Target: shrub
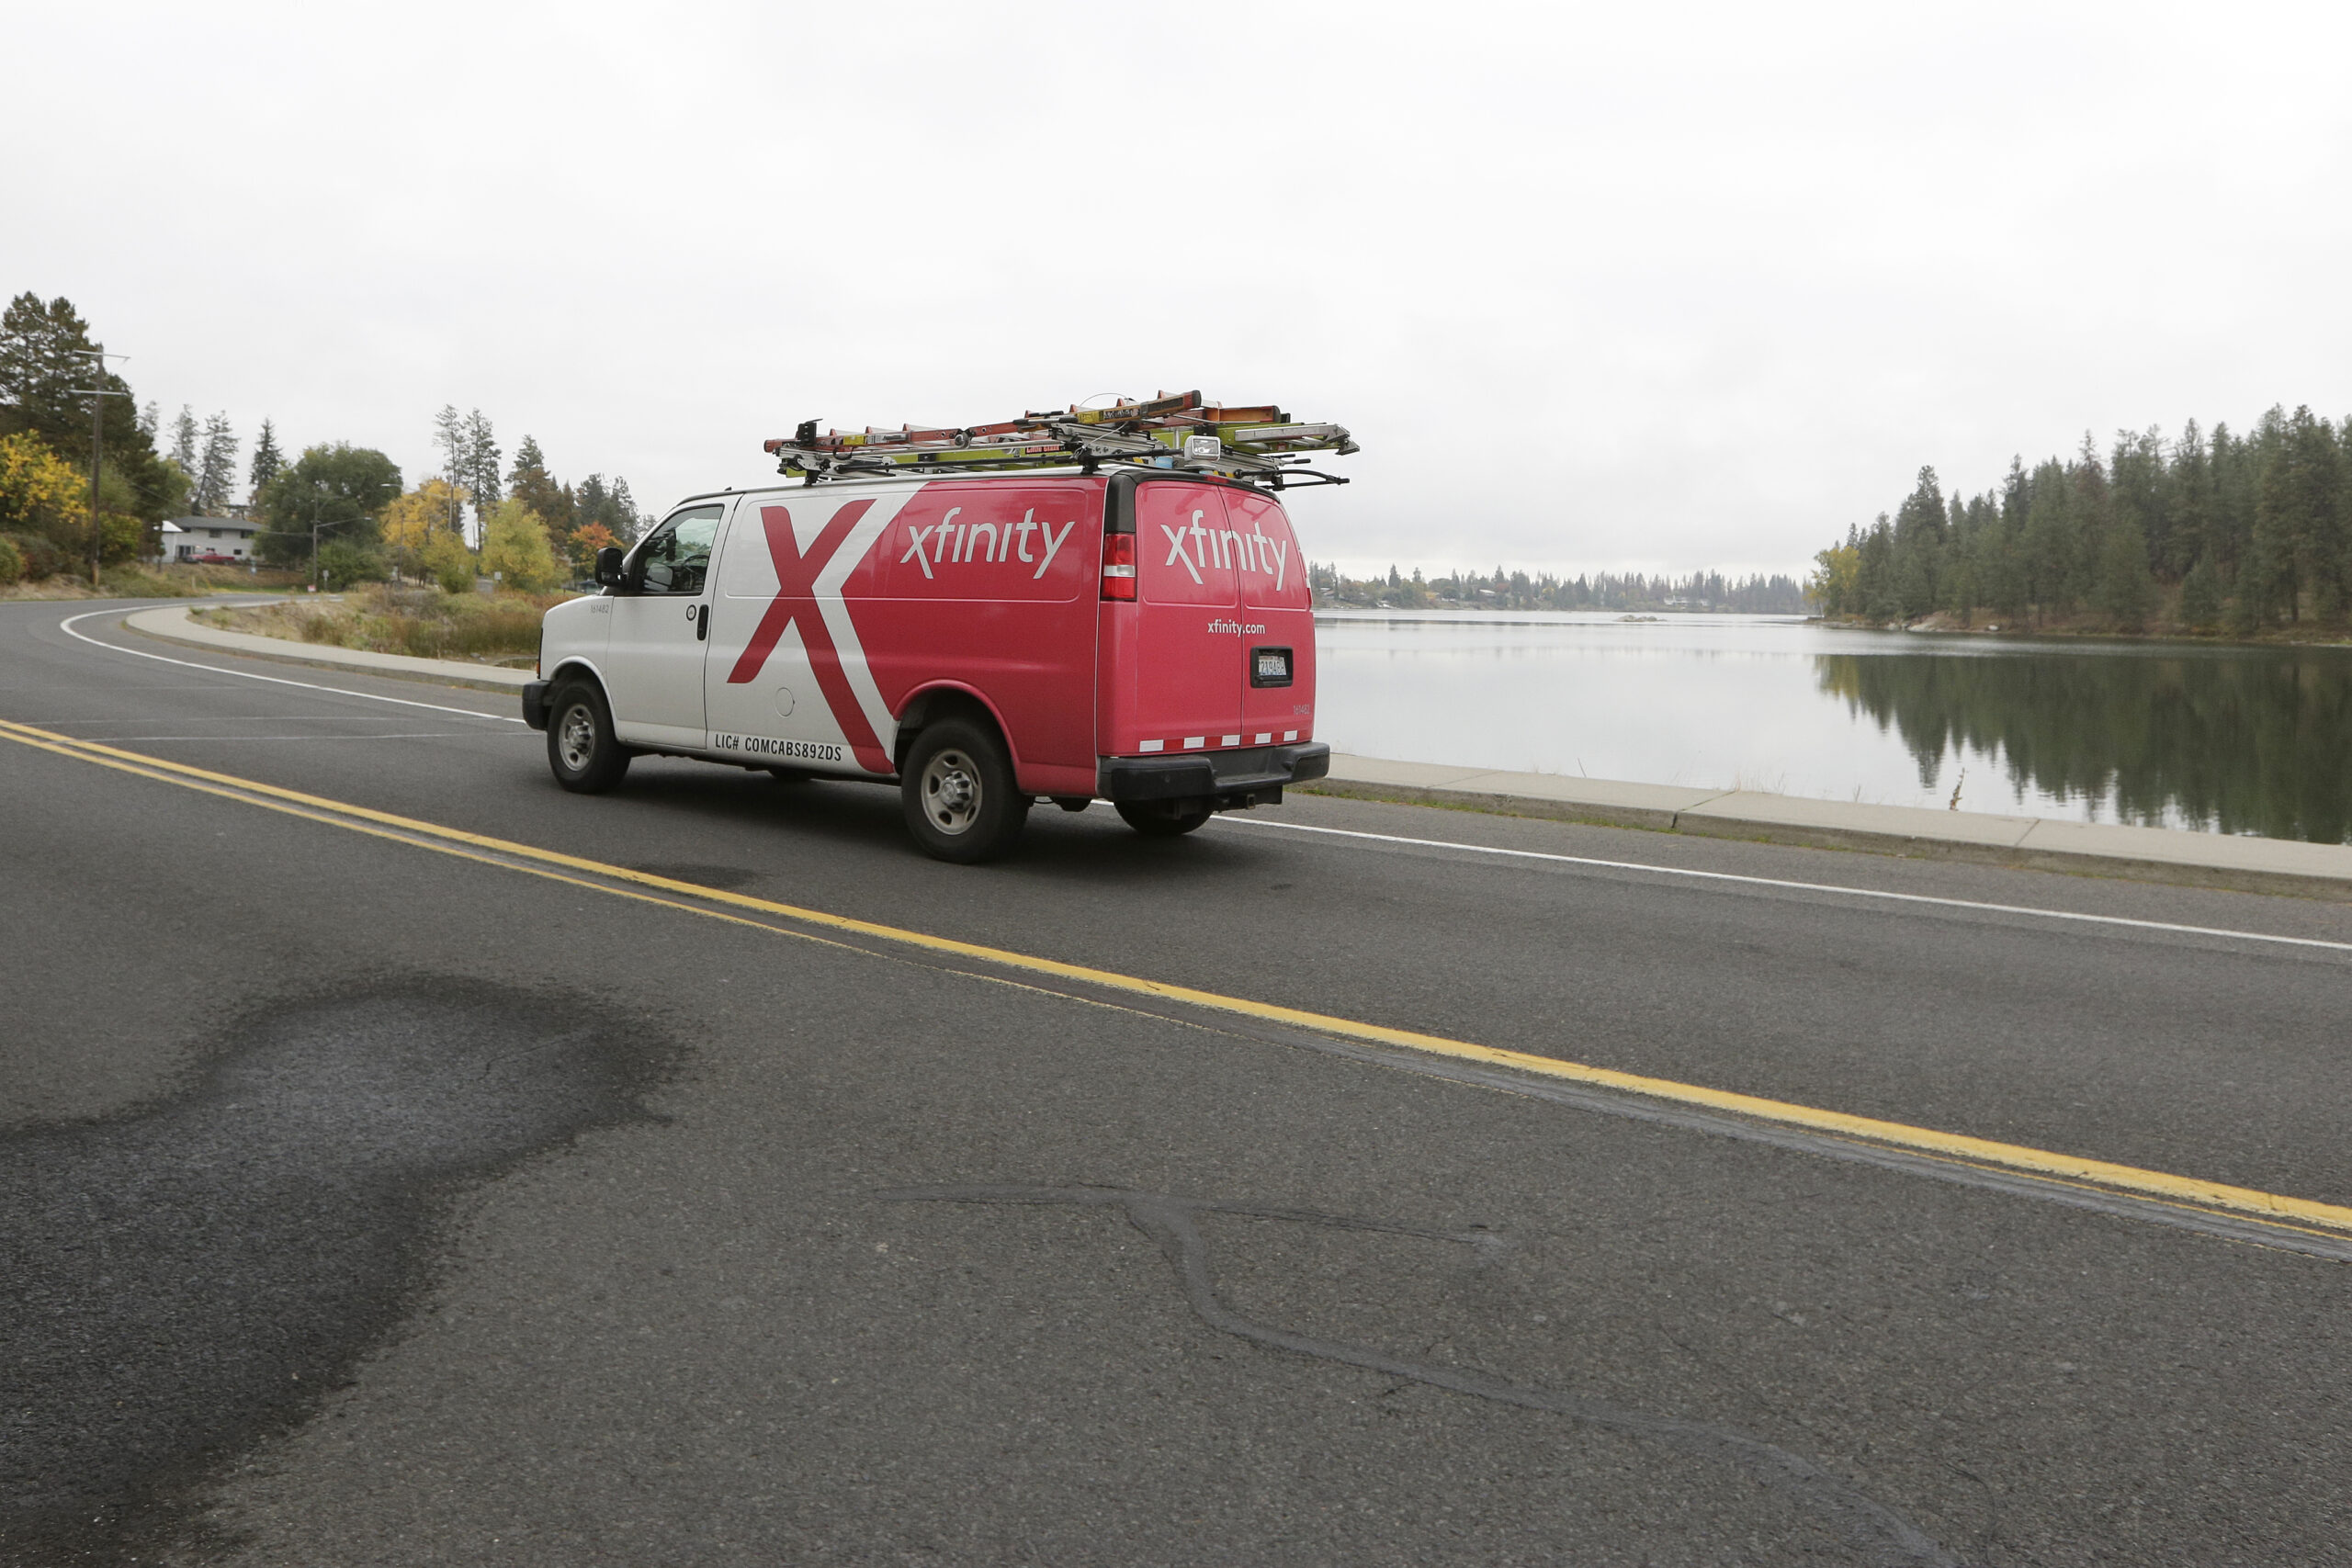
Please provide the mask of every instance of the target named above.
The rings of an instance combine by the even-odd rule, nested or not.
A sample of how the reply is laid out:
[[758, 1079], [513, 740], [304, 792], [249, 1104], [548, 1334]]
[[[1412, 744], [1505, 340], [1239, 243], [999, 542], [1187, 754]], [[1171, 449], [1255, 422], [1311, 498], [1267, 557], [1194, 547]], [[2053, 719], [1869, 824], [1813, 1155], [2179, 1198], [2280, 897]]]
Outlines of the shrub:
[[382, 581], [388, 574], [388, 563], [382, 552], [354, 542], [334, 539], [322, 545], [319, 552], [318, 567], [325, 587], [342, 589], [362, 582]]
[[[115, 513], [102, 513], [100, 542], [101, 558], [103, 564], [120, 564], [137, 560], [146, 552], [147, 536], [146, 525], [136, 516]], [[86, 550], [86, 524], [84, 530], [85, 547]]]
[[6, 536], [0, 536], [0, 587], [13, 586], [23, 578], [25, 566], [24, 557]]
[[473, 555], [458, 537], [448, 533], [437, 533], [428, 541], [422, 553], [423, 565], [447, 593], [455, 594], [469, 593], [474, 587], [476, 570]]
[[64, 563], [64, 554], [48, 538], [37, 534], [14, 533], [1, 536], [14, 547], [21, 559], [24, 581], [41, 581], [57, 572]]

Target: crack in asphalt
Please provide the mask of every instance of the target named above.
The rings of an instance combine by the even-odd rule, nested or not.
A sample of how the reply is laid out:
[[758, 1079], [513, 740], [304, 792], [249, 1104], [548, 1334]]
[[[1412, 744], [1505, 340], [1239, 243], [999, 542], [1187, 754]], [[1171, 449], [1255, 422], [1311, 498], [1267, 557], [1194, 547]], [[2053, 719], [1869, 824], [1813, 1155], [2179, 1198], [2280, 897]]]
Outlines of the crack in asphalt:
[[1203, 1213], [1247, 1216], [1470, 1245], [1487, 1261], [1498, 1256], [1509, 1241], [1493, 1231], [1442, 1232], [1334, 1214], [1114, 1188], [979, 1184], [889, 1190], [876, 1194], [884, 1201], [1061, 1205], [1121, 1209], [1130, 1223], [1155, 1241], [1175, 1271], [1187, 1304], [1209, 1326], [1269, 1348], [1354, 1367], [1485, 1400], [1561, 1415], [1586, 1426], [1657, 1442], [1683, 1452], [1736, 1463], [1766, 1484], [1797, 1499], [1828, 1520], [1878, 1564], [1962, 1568], [1962, 1561], [1909, 1521], [1802, 1455], [1736, 1427], [1653, 1414], [1602, 1401], [1520, 1384], [1461, 1369], [1408, 1360], [1372, 1348], [1311, 1337], [1251, 1320], [1226, 1304], [1216, 1289], [1197, 1217]]

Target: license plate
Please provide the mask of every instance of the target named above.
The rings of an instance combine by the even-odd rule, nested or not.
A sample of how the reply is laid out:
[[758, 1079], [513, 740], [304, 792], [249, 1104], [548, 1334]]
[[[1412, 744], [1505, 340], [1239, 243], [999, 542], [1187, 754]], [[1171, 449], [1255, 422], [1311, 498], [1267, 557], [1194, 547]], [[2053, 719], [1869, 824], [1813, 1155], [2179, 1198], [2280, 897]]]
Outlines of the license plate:
[[1253, 686], [1288, 686], [1292, 682], [1291, 652], [1289, 649], [1261, 648], [1252, 650], [1251, 682]]

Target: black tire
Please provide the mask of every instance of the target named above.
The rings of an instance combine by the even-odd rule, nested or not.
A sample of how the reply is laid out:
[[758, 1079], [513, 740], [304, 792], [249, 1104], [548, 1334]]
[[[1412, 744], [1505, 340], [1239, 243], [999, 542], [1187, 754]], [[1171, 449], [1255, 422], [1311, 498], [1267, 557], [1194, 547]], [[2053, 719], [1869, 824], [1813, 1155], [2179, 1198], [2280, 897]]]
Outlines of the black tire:
[[1032, 798], [1018, 789], [1003, 746], [990, 728], [965, 718], [951, 718], [927, 726], [915, 737], [901, 769], [902, 807], [909, 830], [928, 855], [956, 863], [974, 863], [1000, 856], [1016, 841], [1026, 819]]
[[572, 682], [559, 688], [548, 705], [548, 758], [555, 781], [571, 793], [599, 794], [618, 785], [628, 771], [632, 753], [615, 737], [608, 707], [599, 688], [591, 682]]
[[1157, 805], [1122, 802], [1115, 805], [1116, 812], [1138, 833], [1149, 838], [1174, 838], [1192, 832], [1207, 821], [1212, 813], [1204, 808], [1177, 811]]

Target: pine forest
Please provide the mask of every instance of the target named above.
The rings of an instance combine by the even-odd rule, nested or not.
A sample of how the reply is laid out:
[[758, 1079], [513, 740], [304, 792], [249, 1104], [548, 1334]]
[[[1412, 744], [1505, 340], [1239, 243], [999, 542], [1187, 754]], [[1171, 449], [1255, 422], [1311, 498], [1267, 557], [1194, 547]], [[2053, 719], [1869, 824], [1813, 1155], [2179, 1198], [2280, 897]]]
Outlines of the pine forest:
[[2245, 433], [2189, 422], [2172, 441], [2156, 430], [2120, 434], [2104, 456], [2088, 435], [2072, 459], [2048, 458], [2029, 469], [2018, 459], [1997, 487], [1967, 498], [1944, 494], [1934, 468], [1922, 468], [1914, 490], [1896, 510], [1820, 553], [1806, 591], [1825, 615], [1872, 623], [2053, 630], [2291, 636], [2340, 636], [2352, 604], [2352, 416], [2335, 423], [2305, 408], [2273, 408]]

